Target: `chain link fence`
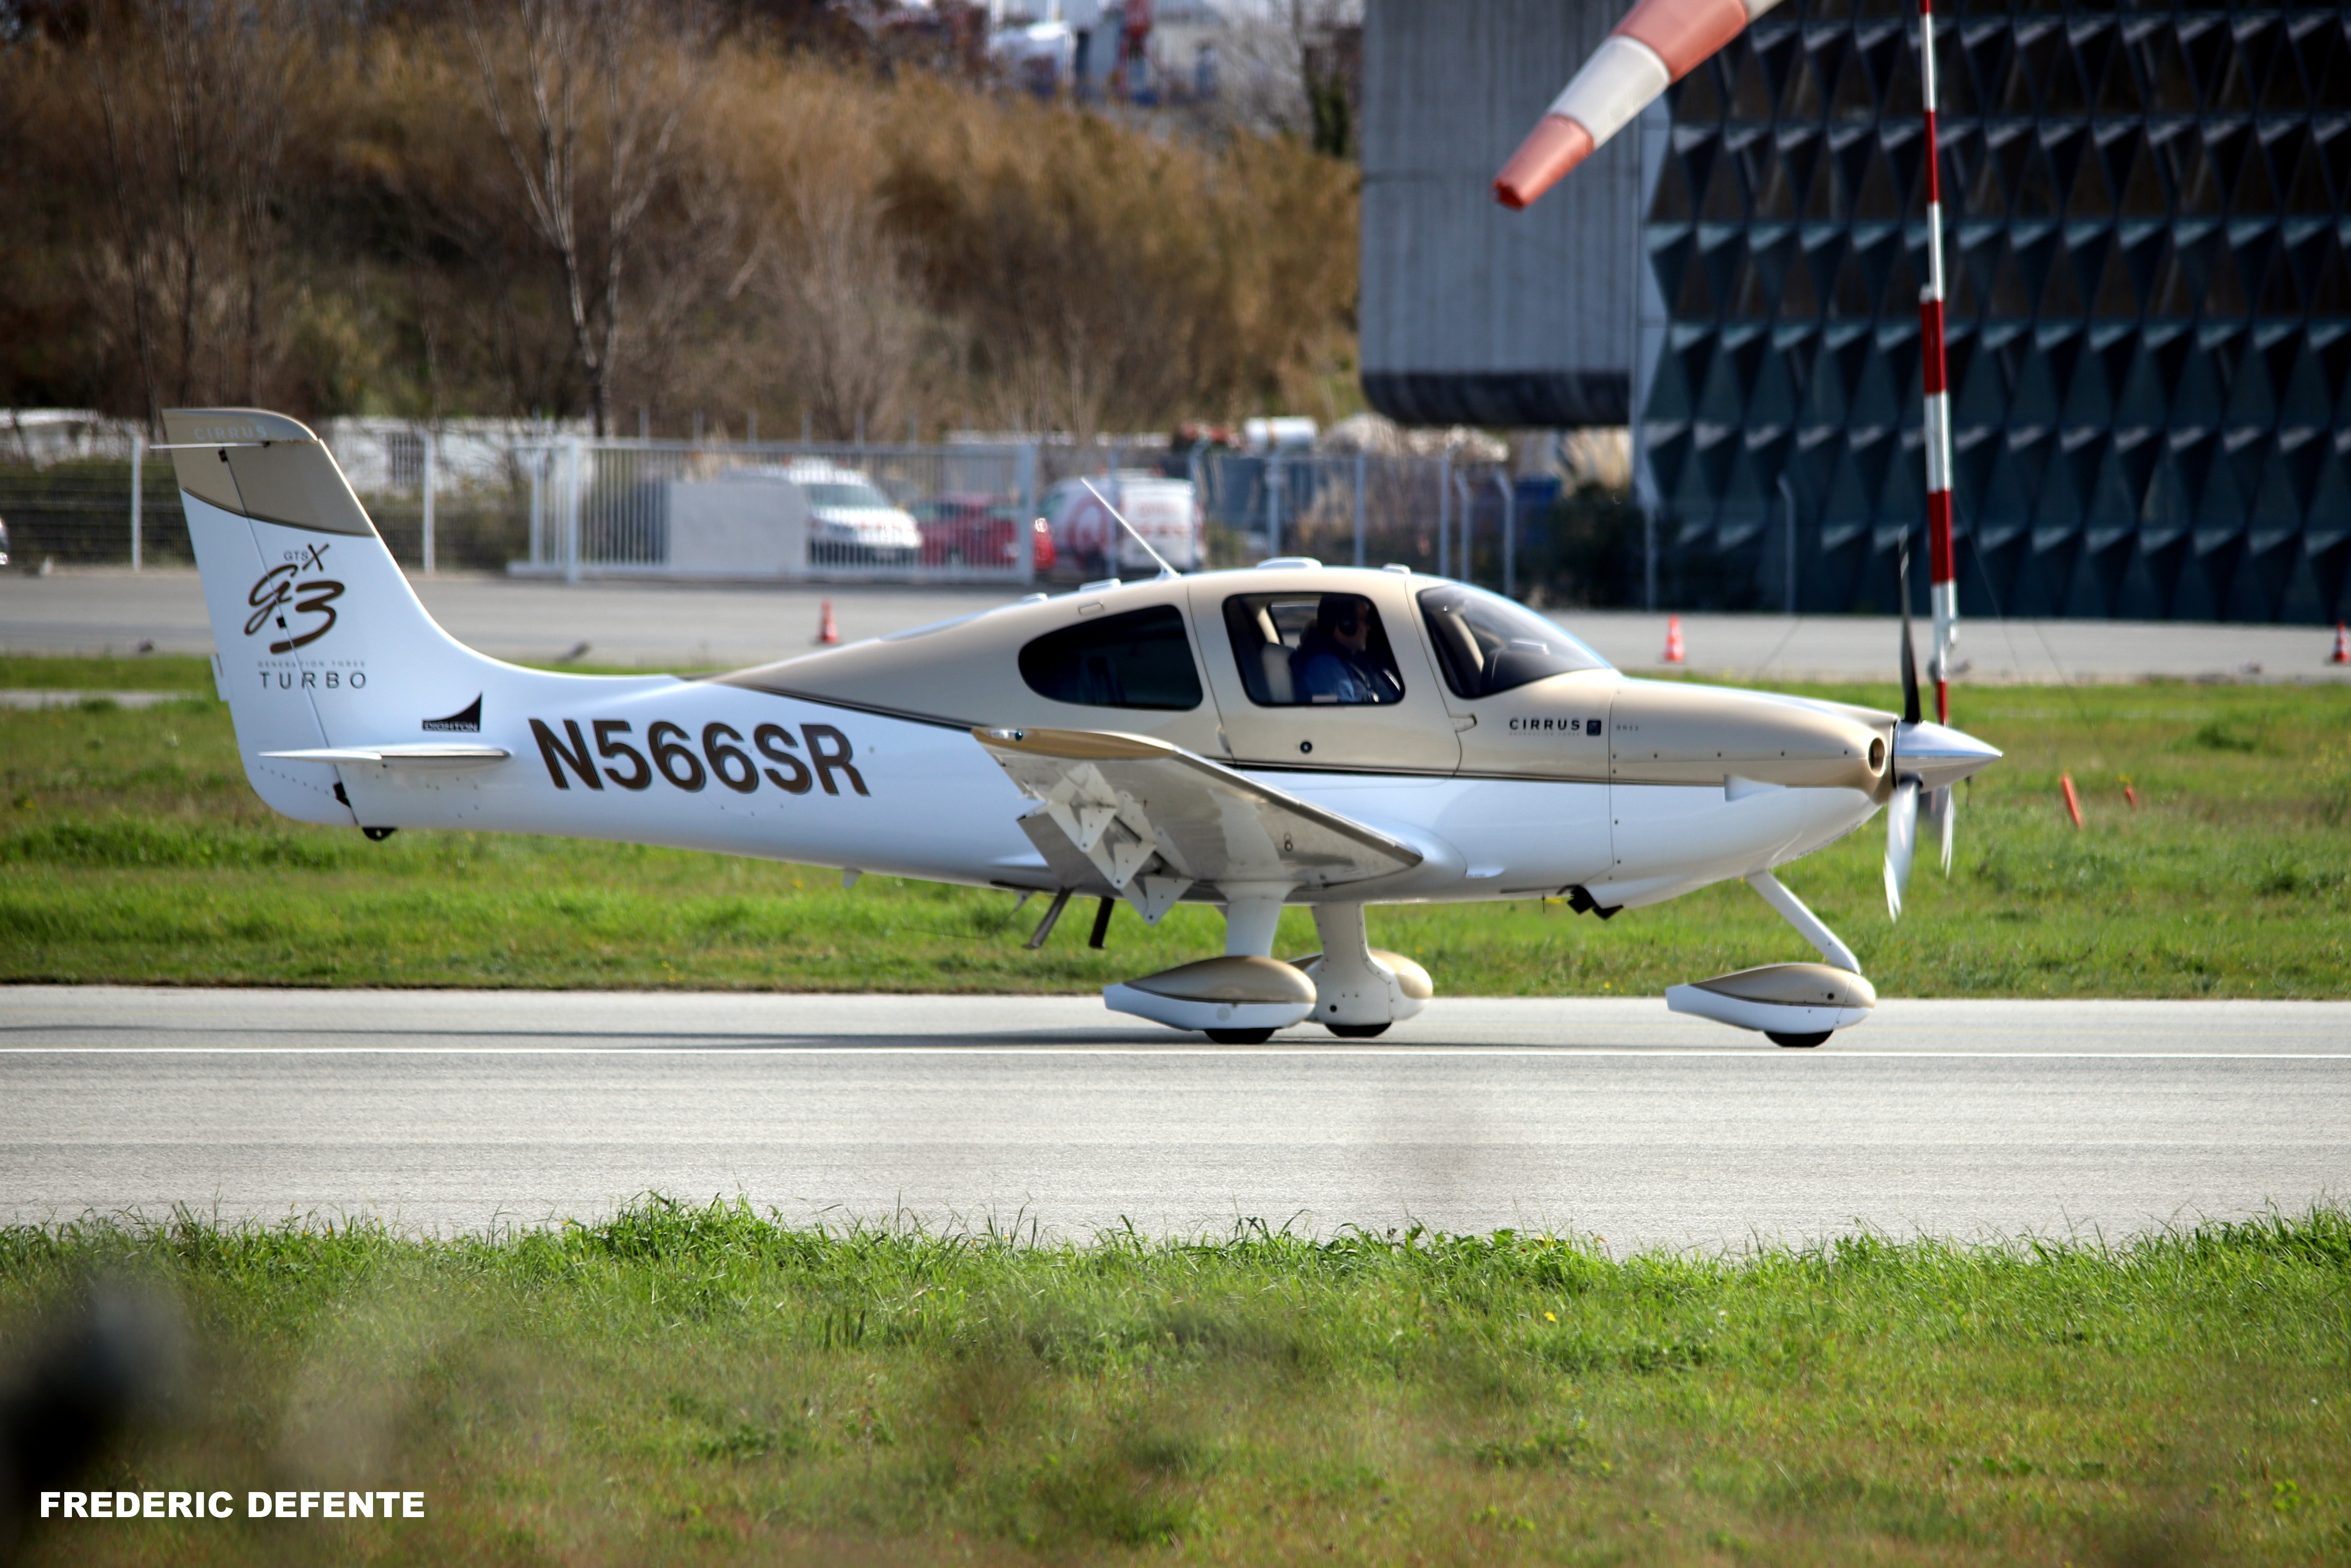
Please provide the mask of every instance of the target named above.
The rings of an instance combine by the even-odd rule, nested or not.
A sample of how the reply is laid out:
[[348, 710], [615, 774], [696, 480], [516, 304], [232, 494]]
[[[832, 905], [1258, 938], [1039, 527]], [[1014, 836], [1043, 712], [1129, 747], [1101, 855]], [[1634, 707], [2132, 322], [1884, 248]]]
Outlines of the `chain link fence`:
[[[737, 444], [600, 440], [523, 422], [453, 422], [435, 431], [390, 420], [334, 420], [320, 430], [396, 559], [407, 569], [487, 570], [569, 580], [605, 578], [1033, 583], [1076, 580], [1089, 564], [1037, 525], [1076, 479], [1144, 475], [1190, 481], [1199, 513], [1203, 564], [1227, 568], [1301, 555], [1335, 565], [1402, 566], [1475, 582], [1536, 603], [1603, 605], [1638, 602], [1643, 573], [1641, 517], [1627, 500], [1595, 493], [1562, 495], [1558, 481], [1450, 458], [1172, 447], [1164, 442], [962, 441], [940, 444]], [[172, 465], [127, 428], [89, 433], [44, 461], [0, 461], [0, 501], [16, 567], [187, 564], [192, 560]]]
[[650, 577], [1027, 582], [1051, 560], [1036, 530], [1039, 467], [1034, 445], [868, 445], [810, 444], [712, 446], [657, 441], [604, 442], [570, 438], [516, 447], [522, 545], [508, 570], [517, 574], [568, 578]]

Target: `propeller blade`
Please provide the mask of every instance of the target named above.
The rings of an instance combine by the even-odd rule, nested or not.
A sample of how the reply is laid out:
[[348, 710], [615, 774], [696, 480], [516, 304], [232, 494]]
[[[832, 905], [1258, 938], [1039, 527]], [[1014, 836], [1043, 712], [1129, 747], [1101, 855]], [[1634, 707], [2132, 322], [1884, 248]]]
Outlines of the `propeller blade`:
[[1915, 725], [1922, 721], [1922, 709], [1919, 678], [1913, 648], [1908, 578], [1909, 553], [1907, 534], [1906, 530], [1898, 555], [1898, 592], [1901, 622], [1900, 674], [1904, 697], [1903, 722]]
[[1890, 918], [1899, 920], [1915, 852], [1919, 789], [1915, 779], [1898, 783], [1887, 806], [1887, 847], [1883, 869]]
[[1940, 860], [1942, 872], [1948, 877], [1950, 873], [1953, 862], [1954, 823], [1956, 814], [1957, 796], [1949, 785], [1935, 790], [1936, 812], [1940, 825]]

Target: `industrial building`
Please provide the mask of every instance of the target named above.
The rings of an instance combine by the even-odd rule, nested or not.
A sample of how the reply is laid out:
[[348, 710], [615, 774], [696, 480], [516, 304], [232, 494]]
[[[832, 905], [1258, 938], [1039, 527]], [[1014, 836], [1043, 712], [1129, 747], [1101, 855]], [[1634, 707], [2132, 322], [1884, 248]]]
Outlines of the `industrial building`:
[[[1925, 242], [1916, 11], [1902, 0], [1786, 0], [1527, 214], [1495, 207], [1486, 182], [1623, 8], [1623, 0], [1377, 0], [1366, 18], [1364, 92], [1364, 382], [1372, 402], [1399, 419], [1568, 424], [1632, 418], [1638, 496], [1652, 516], [1662, 602], [1739, 608], [1892, 609], [1898, 543], [1923, 544], [1917, 299]], [[2331, 622], [2351, 612], [2351, 14], [2337, 8], [2119, 9], [2050, 4], [1938, 11], [1959, 587], [1963, 612]]]

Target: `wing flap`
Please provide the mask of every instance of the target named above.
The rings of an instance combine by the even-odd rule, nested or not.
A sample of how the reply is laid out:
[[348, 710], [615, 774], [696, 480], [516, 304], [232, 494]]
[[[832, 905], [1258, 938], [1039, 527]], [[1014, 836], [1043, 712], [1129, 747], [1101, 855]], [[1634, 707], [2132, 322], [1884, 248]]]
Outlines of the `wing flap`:
[[1082, 862], [1112, 889], [1130, 898], [1154, 922], [1193, 883], [1284, 883], [1304, 888], [1328, 887], [1394, 874], [1418, 866], [1424, 856], [1412, 845], [1165, 742], [1117, 732], [983, 728], [972, 732], [1024, 795], [1038, 802], [1021, 825], [1058, 871]]

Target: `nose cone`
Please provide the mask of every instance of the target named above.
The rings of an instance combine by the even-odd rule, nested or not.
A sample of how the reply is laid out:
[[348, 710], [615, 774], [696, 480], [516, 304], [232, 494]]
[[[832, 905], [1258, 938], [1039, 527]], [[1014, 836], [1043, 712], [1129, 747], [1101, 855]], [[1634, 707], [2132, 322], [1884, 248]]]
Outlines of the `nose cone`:
[[1928, 789], [1940, 789], [1964, 779], [2001, 758], [2002, 752], [1959, 730], [1928, 722], [1898, 724], [1895, 742], [1895, 771], [1896, 778], [1915, 778]]

